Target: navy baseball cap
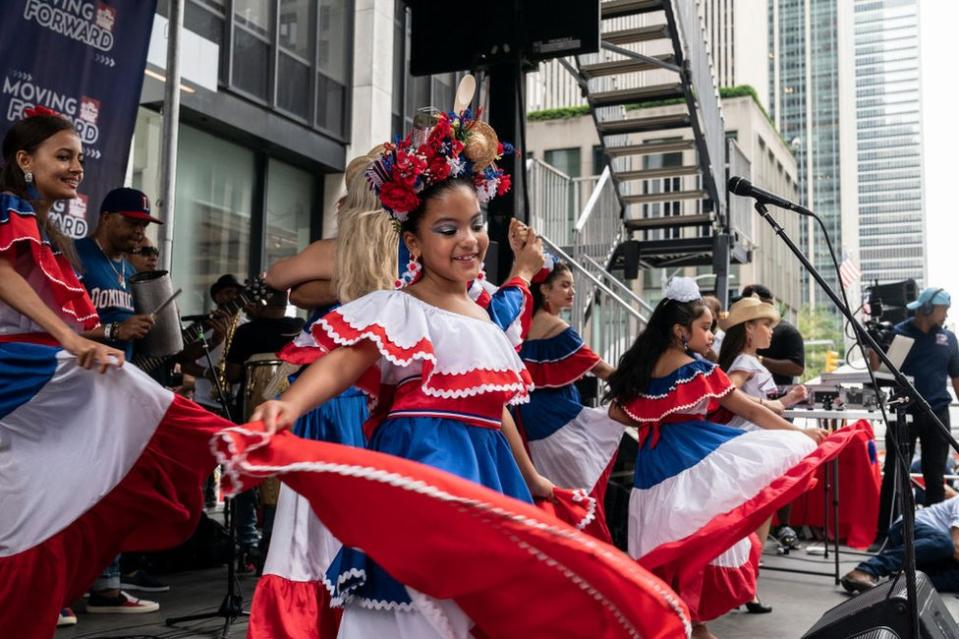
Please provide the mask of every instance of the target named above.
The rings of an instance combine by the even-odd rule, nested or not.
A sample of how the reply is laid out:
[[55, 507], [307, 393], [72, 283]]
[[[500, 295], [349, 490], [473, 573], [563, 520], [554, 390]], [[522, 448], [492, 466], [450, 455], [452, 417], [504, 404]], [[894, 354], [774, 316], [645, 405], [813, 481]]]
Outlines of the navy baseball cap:
[[916, 300], [907, 304], [907, 308], [911, 310], [915, 310], [926, 304], [933, 306], [951, 306], [951, 298], [950, 294], [941, 288], [930, 287], [923, 290]]
[[115, 189], [109, 192], [102, 202], [100, 209], [100, 214], [115, 213], [131, 218], [161, 224], [165, 222], [151, 215], [150, 202], [146, 194], [138, 190], [124, 187]]

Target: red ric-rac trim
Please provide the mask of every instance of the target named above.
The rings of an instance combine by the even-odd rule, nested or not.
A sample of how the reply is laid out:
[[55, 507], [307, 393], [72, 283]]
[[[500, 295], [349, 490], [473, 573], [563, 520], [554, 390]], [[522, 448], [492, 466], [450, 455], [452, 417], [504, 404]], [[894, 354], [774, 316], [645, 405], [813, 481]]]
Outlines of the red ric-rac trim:
[[[698, 406], [705, 397], [714, 400], [721, 399], [736, 389], [720, 368], [715, 367], [710, 372], [697, 374], [684, 383], [677, 384], [671, 392], [655, 398], [640, 396], [622, 405], [623, 409], [632, 420], [639, 422], [657, 423], [674, 414], [682, 414]], [[716, 409], [717, 402], [711, 401], [709, 407], [701, 412], [705, 414]]]
[[[337, 311], [333, 311], [314, 323], [312, 330], [313, 336], [322, 348], [331, 351], [338, 347], [354, 345], [366, 339], [376, 344], [381, 355], [397, 366], [407, 366], [415, 360], [422, 360], [422, 392], [429, 396], [447, 399], [465, 397], [496, 392], [507, 392], [511, 397], [504, 398], [511, 404], [528, 402], [528, 392], [533, 383], [527, 371], [510, 369], [498, 370], [478, 369], [457, 374], [434, 371], [436, 359], [431, 341], [425, 336], [411, 347], [398, 346], [391, 338], [386, 328], [379, 324], [372, 323], [361, 328], [354, 327]], [[367, 370], [356, 385], [375, 400], [379, 391], [379, 368], [375, 365]]]
[[317, 346], [301, 346], [292, 341], [285, 345], [278, 351], [277, 356], [282, 361], [297, 365], [309, 365], [324, 355], [327, 352]]
[[584, 345], [563, 359], [551, 362], [536, 362], [524, 360], [536, 388], [558, 388], [570, 385], [580, 379], [600, 362], [600, 356]]
[[425, 337], [410, 347], [403, 347], [394, 343], [388, 334], [386, 328], [379, 324], [372, 323], [359, 329], [355, 328], [345, 320], [339, 311], [332, 311], [316, 322], [312, 328], [313, 336], [322, 347], [330, 351], [342, 346], [352, 346], [364, 340], [368, 340], [376, 344], [380, 353], [394, 364], [401, 366], [408, 365], [417, 359], [424, 361], [424, 377], [426, 373], [426, 362], [430, 362], [430, 370], [436, 361], [431, 342]]
[[55, 255], [49, 244], [43, 241], [40, 235], [35, 214], [31, 211], [27, 212], [8, 207], [8, 220], [0, 225], [0, 254], [5, 254], [17, 244], [28, 243], [34, 264], [41, 270], [50, 286], [54, 299], [60, 307], [60, 311], [74, 319], [85, 330], [91, 330], [99, 325], [98, 315], [87, 293], [66, 257], [62, 255]]

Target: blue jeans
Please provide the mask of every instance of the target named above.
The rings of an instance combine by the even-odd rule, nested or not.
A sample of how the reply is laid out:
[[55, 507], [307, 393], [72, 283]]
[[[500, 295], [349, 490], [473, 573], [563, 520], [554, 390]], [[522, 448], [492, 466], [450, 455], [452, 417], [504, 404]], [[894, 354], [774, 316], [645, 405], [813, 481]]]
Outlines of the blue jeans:
[[120, 556], [118, 555], [113, 560], [104, 570], [96, 580], [91, 588], [91, 592], [96, 592], [106, 590], [120, 589]]
[[[959, 563], [953, 559], [955, 549], [950, 532], [917, 522], [915, 526], [915, 551], [917, 568], [927, 573], [938, 591], [959, 591]], [[855, 569], [877, 577], [883, 577], [900, 571], [903, 567], [904, 553], [902, 530], [902, 522], [900, 519], [889, 530], [886, 548], [879, 554], [859, 564]]]
[[257, 548], [259, 541], [259, 535], [257, 529], [257, 495], [255, 490], [247, 490], [234, 497], [237, 539], [238, 546], [243, 551], [249, 551]]

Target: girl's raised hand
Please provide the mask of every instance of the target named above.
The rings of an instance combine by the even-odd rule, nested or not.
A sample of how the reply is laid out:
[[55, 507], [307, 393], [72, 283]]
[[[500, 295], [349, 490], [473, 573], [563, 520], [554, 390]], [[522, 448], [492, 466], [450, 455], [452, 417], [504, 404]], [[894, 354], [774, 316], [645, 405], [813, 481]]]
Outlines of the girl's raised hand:
[[295, 421], [297, 414], [295, 409], [291, 403], [280, 400], [268, 400], [257, 406], [250, 418], [251, 422], [259, 421], [263, 422], [267, 432], [272, 435], [279, 431], [286, 429]]

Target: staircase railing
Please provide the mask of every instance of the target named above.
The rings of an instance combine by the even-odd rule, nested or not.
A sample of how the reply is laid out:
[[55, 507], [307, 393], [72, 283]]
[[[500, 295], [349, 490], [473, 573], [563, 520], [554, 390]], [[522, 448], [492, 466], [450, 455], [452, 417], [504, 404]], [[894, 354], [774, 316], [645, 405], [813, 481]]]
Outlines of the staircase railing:
[[604, 282], [607, 278], [597, 273], [602, 272], [609, 277], [613, 277], [602, 269], [596, 273], [575, 259], [547, 237], [542, 238], [547, 249], [568, 264], [573, 272], [577, 294], [570, 318], [570, 325], [582, 335], [587, 344], [606, 361], [615, 365], [630, 346], [637, 335], [646, 325], [646, 318], [625, 299]]
[[576, 259], [585, 254], [596, 260], [606, 268], [615, 249], [624, 238], [624, 229], [622, 221], [622, 211], [611, 172], [607, 165], [603, 171], [575, 224], [574, 231], [574, 250], [573, 257]]
[[621, 218], [622, 208], [608, 167], [599, 177], [572, 178], [541, 160], [531, 159], [527, 161], [531, 223], [543, 238], [546, 250], [570, 265], [576, 289], [576, 300], [570, 316], [570, 324], [604, 360], [615, 363], [631, 344], [635, 335], [646, 325], [646, 319], [639, 309], [651, 310], [646, 303], [606, 270], [616, 248], [625, 236]]
[[727, 228], [725, 200], [725, 130], [719, 95], [716, 85], [706, 44], [704, 30], [697, 3], [686, 0], [665, 0], [663, 4], [668, 23], [679, 26], [670, 30], [678, 63], [682, 69], [683, 87], [701, 163], [705, 169], [702, 174], [704, 187], [712, 200], [717, 219], [723, 229]]
[[[603, 281], [628, 302], [634, 303], [650, 314], [654, 311], [654, 307], [645, 300], [636, 294], [628, 287], [607, 271], [598, 263], [587, 255], [583, 255], [582, 258], [583, 263], [592, 267], [597, 274], [602, 277]], [[642, 321], [646, 322], [645, 316]]]

